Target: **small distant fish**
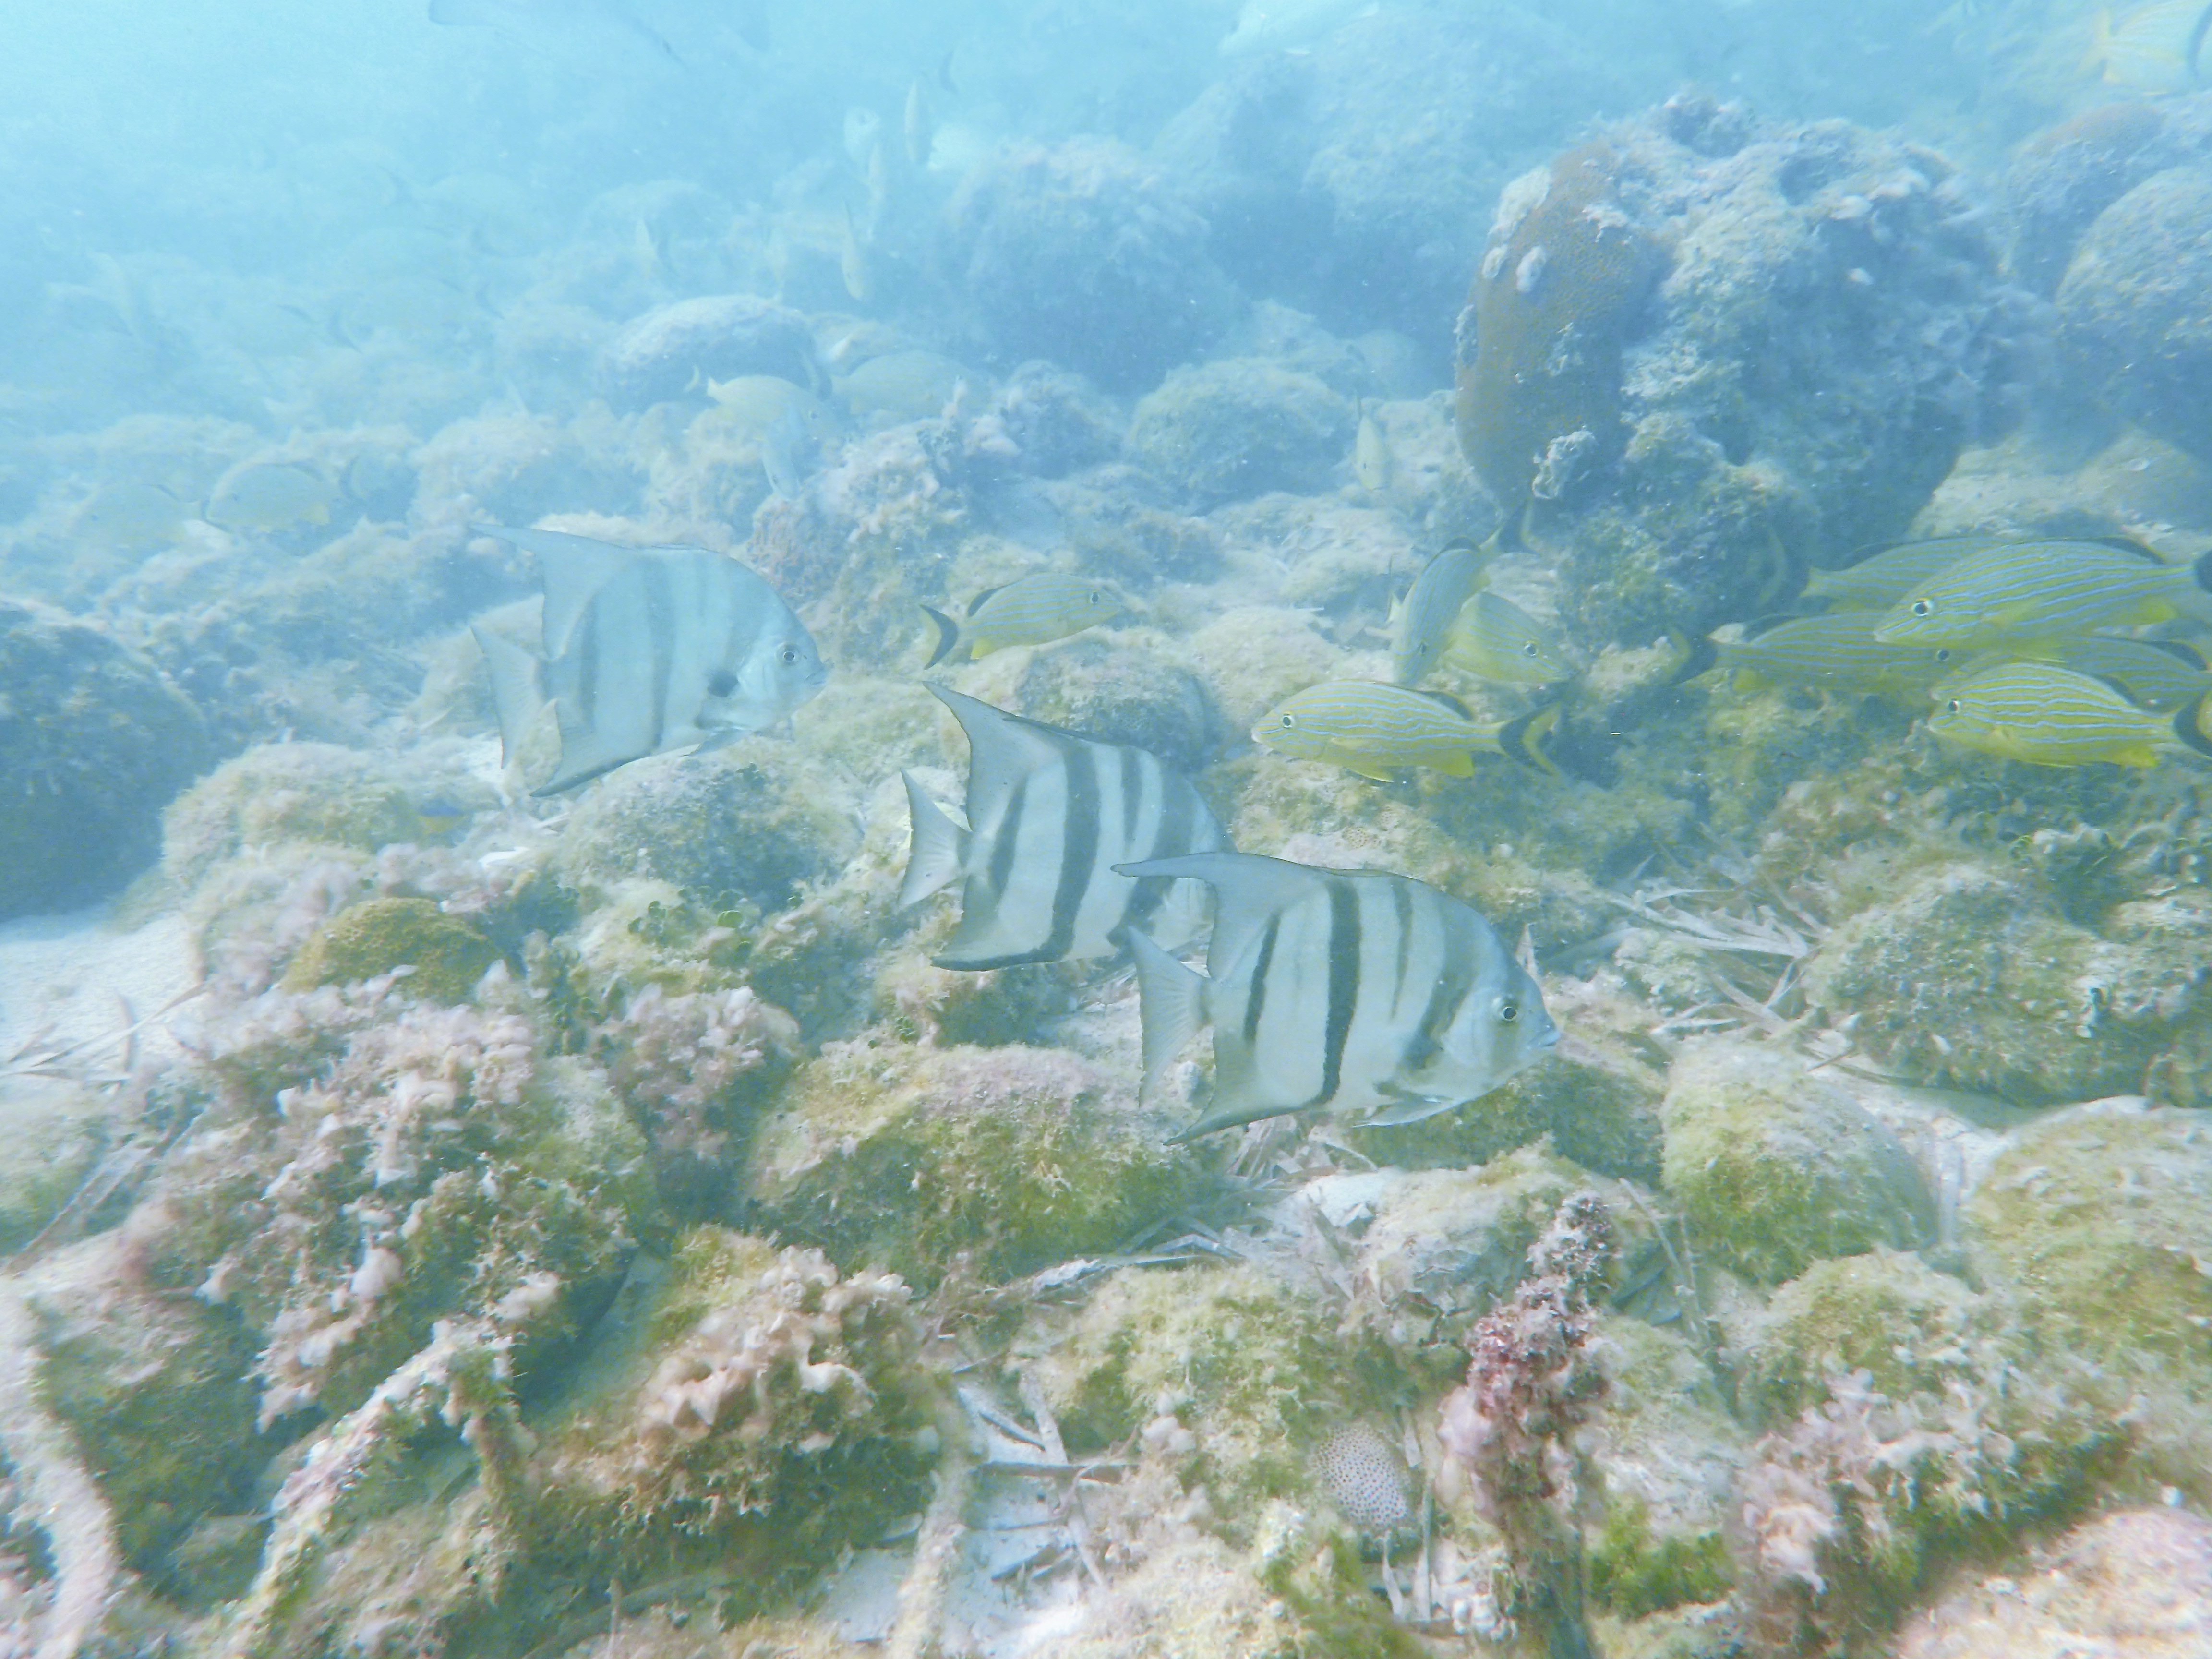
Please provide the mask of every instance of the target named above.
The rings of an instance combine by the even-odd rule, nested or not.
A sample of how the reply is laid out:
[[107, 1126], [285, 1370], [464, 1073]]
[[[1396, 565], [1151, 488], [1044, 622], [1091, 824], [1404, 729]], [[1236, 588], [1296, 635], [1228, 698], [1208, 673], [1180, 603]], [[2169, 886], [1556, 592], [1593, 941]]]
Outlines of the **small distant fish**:
[[2185, 616], [2212, 621], [2212, 554], [2203, 556], [2193, 568], [2167, 565], [2148, 550], [2093, 542], [2052, 539], [2001, 544], [1967, 555], [1915, 587], [1882, 614], [1873, 632], [1877, 641], [1975, 647], [2019, 639], [2064, 637], [2101, 629], [2148, 625]]
[[1829, 611], [1885, 610], [1911, 590], [1967, 554], [1995, 544], [1994, 538], [1961, 537], [1899, 544], [1878, 549], [1846, 568], [1812, 572], [1803, 588], [1800, 599], [1816, 602]]
[[1219, 44], [1219, 53], [1229, 58], [1274, 50], [1296, 51], [1308, 46], [1355, 16], [1370, 15], [1379, 9], [1370, 0], [1244, 0], [1232, 30]]
[[1686, 659], [1674, 678], [1679, 683], [1714, 669], [1731, 673], [1741, 687], [1787, 686], [1840, 693], [1884, 696], [1922, 708], [1933, 684], [1958, 668], [1961, 654], [1948, 646], [1885, 644], [1872, 631], [1879, 613], [1864, 611], [1840, 611], [1814, 617], [1791, 618], [1736, 639], [1709, 639], [1685, 647]]
[[962, 383], [976, 377], [957, 361], [934, 352], [908, 348], [891, 350], [870, 357], [836, 380], [836, 392], [856, 419], [876, 423], [894, 423], [937, 417], [956, 396]]
[[1202, 975], [1145, 937], [1133, 938], [1140, 996], [1144, 1063], [1148, 1092], [1200, 1027], [1213, 1028], [1213, 1109], [1176, 1139], [1184, 1140], [1278, 1114], [1310, 1109], [1364, 1115], [1370, 1126], [1416, 1121], [1485, 1095], [1554, 1047], [1559, 1036], [1536, 983], [1486, 920], [1462, 902], [1411, 878], [1382, 872], [1331, 871], [1225, 851], [1126, 865], [1125, 874], [1200, 879], [1215, 888], [1217, 917]]
[[2045, 663], [2014, 663], [1983, 670], [1954, 686], [1929, 721], [1930, 732], [1946, 743], [2032, 764], [2063, 767], [2106, 763], [2142, 768], [2155, 765], [2165, 753], [2184, 753], [2212, 757], [2212, 732], [2208, 732], [2207, 699], [2203, 695], [2168, 718], [2141, 708], [2102, 680]]
[[433, 836], [449, 836], [472, 816], [469, 809], [443, 797], [434, 797], [416, 804], [416, 813], [425, 830]]
[[971, 753], [965, 804], [968, 830], [952, 825], [908, 773], [904, 775], [912, 823], [912, 852], [898, 902], [910, 907], [958, 879], [963, 880], [961, 922], [937, 965], [969, 971], [1109, 955], [1149, 933], [1179, 949], [1204, 922], [1206, 895], [1196, 882], [1139, 879], [1115, 871], [1119, 863], [1225, 848], [1228, 838], [1190, 782], [1146, 750], [1099, 741], [1026, 720], [955, 692], [933, 686], [968, 735]]
[[933, 132], [933, 117], [922, 80], [918, 77], [911, 83], [904, 109], [902, 131], [906, 155], [910, 166], [918, 172], [926, 170], [929, 163]]
[[1474, 775], [1475, 754], [1502, 755], [1547, 771], [1556, 770], [1541, 747], [1559, 718], [1556, 704], [1502, 723], [1478, 723], [1464, 706], [1447, 695], [1368, 682], [1326, 682], [1296, 693], [1262, 718], [1250, 733], [1255, 743], [1286, 756], [1334, 764], [1380, 781], [1395, 781], [1401, 769], [1425, 766], [1460, 778]]
[[1371, 493], [1381, 493], [1389, 486], [1395, 470], [1393, 453], [1387, 437], [1370, 410], [1363, 404], [1356, 436], [1353, 459], [1355, 475], [1362, 488]]
[[182, 535], [185, 523], [199, 514], [197, 506], [156, 483], [137, 479], [118, 479], [101, 484], [77, 507], [73, 526], [75, 532], [128, 553], [143, 553], [172, 544]]
[[860, 106], [848, 108], [843, 119], [842, 132], [843, 145], [848, 160], [855, 169], [865, 172], [872, 151], [882, 129], [882, 118], [874, 110]]
[[1394, 677], [1401, 685], [1417, 685], [1436, 665], [1446, 647], [1452, 625], [1462, 606], [1481, 582], [1490, 558], [1486, 551], [1467, 543], [1456, 543], [1444, 548], [1425, 567], [1407, 595], [1392, 613]]
[[2212, 6], [2204, 0], [2157, 0], [2117, 15], [2110, 8], [2099, 13], [2090, 48], [2083, 66], [2106, 84], [2142, 93], [2170, 93], [2185, 90], [2200, 80], [2203, 46], [2208, 27], [2212, 27]]
[[800, 407], [795, 401], [787, 404], [762, 439], [761, 453], [763, 465], [775, 495], [787, 501], [797, 501], [805, 490], [817, 453], [816, 444]]
[[2212, 672], [2197, 650], [2180, 641], [2091, 636], [2069, 640], [2031, 641], [1975, 654], [1930, 691], [1938, 702], [1948, 697], [1957, 684], [1987, 669], [2017, 661], [2044, 662], [2110, 683], [2133, 702], [2154, 712], [2170, 713], [2194, 701], [2212, 687]]
[[1554, 684], [1572, 678], [1575, 670], [1559, 641], [1539, 622], [1501, 595], [1486, 590], [1476, 593], [1463, 605], [1447, 636], [1443, 662], [1492, 683], [1532, 686]]
[[511, 762], [549, 699], [558, 716], [562, 754], [553, 777], [532, 793], [556, 794], [644, 756], [688, 747], [710, 748], [776, 724], [818, 692], [829, 674], [805, 628], [770, 585], [744, 565], [709, 550], [685, 547], [626, 548], [561, 532], [476, 525], [473, 533], [504, 539], [535, 556], [544, 591], [541, 651], [536, 653], [485, 628], [472, 629], [489, 665], [507, 760]]
[[328, 525], [337, 495], [337, 488], [328, 481], [301, 466], [286, 464], [249, 463], [233, 469], [216, 483], [204, 515], [208, 522], [233, 532], [276, 533], [307, 524]]
[[848, 204], [844, 209], [840, 251], [840, 275], [848, 296], [864, 305], [872, 301], [874, 292], [873, 276], [867, 252]]
[[957, 652], [965, 652], [969, 661], [1014, 646], [1044, 644], [1119, 617], [1122, 609], [1111, 594], [1096, 581], [1079, 575], [1039, 571], [977, 594], [969, 605], [964, 619], [957, 622], [932, 607], [921, 607], [936, 628], [937, 640], [927, 666], [935, 666]]

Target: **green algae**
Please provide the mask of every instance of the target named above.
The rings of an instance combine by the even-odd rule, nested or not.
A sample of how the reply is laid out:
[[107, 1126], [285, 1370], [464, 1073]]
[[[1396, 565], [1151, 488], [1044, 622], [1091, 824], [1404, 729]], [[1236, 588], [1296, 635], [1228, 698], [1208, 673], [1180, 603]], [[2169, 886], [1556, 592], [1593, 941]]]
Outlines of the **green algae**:
[[456, 1004], [468, 1001], [482, 976], [500, 957], [497, 949], [477, 925], [445, 912], [435, 902], [422, 898], [385, 897], [368, 899], [343, 911], [313, 933], [287, 969], [283, 988], [298, 993], [325, 986], [353, 984], [404, 969], [403, 994], [434, 1002]]
[[1613, 1501], [1589, 1551], [1589, 1593], [1595, 1606], [1625, 1619], [1637, 1619], [1686, 1604], [1720, 1601], [1734, 1585], [1735, 1576], [1722, 1531], [1717, 1526], [1688, 1536], [1654, 1537], [1649, 1508], [1638, 1500]]

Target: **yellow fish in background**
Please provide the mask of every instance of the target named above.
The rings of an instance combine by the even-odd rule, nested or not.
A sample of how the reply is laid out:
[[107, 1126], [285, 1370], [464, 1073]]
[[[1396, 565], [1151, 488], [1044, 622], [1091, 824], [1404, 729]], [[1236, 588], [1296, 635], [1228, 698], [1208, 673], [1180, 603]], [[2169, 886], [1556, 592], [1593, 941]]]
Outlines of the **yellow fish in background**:
[[2100, 12], [2083, 68], [2108, 85], [2150, 94], [2181, 92], [2203, 83], [2203, 51], [2208, 27], [2212, 27], [2212, 4], [2206, 0], [2155, 0], [2117, 15], [2110, 8]]
[[1099, 583], [1082, 576], [1040, 571], [980, 593], [969, 605], [965, 617], [958, 622], [932, 607], [921, 607], [937, 629], [936, 644], [926, 666], [935, 666], [957, 651], [965, 651], [970, 661], [1012, 646], [1045, 644], [1119, 617], [1123, 610], [1116, 599]]
[[1416, 685], [1437, 665], [1448, 644], [1452, 626], [1465, 603], [1484, 580], [1494, 550], [1479, 549], [1470, 543], [1460, 542], [1445, 546], [1424, 568], [1402, 600], [1393, 605], [1389, 619], [1392, 637], [1394, 678], [1401, 685]]
[[2154, 713], [2168, 714], [2191, 702], [2212, 688], [2212, 672], [2195, 648], [2179, 641], [2088, 636], [2078, 639], [2030, 641], [1975, 654], [1959, 665], [1957, 671], [1933, 687], [1931, 694], [1939, 702], [1950, 696], [1957, 685], [1990, 668], [2020, 662], [2042, 662], [2106, 681], [2134, 702]]
[[1371, 493], [1380, 493], [1388, 488], [1395, 473], [1395, 459], [1388, 439], [1370, 408], [1363, 401], [1356, 437], [1353, 459], [1355, 476], [1362, 487]]
[[873, 276], [867, 253], [848, 204], [845, 209], [840, 248], [841, 278], [849, 297], [863, 305], [871, 301], [874, 293]]
[[1968, 554], [1913, 588], [1879, 617], [1872, 637], [1886, 644], [1946, 645], [1968, 648], [2002, 645], [2015, 640], [2062, 638], [2106, 629], [2144, 626], [2185, 617], [2212, 622], [2212, 554], [2191, 567], [2169, 566], [2150, 550], [2093, 541], [2050, 539], [1997, 544]]
[[1994, 538], [1958, 537], [1898, 544], [1879, 548], [1847, 567], [1831, 570], [1815, 570], [1809, 575], [1798, 599], [1801, 606], [1812, 600], [1825, 613], [1844, 611], [1885, 611], [1900, 598], [1966, 554], [1996, 544]]
[[1445, 664], [1492, 683], [1531, 686], [1550, 684], [1572, 678], [1575, 669], [1559, 641], [1532, 617], [1502, 596], [1486, 590], [1474, 593], [1462, 608], [1447, 635], [1443, 659]]
[[1717, 670], [1731, 673], [1741, 687], [1785, 686], [1841, 693], [1884, 696], [1922, 707], [1932, 686], [1958, 667], [1964, 653], [1947, 646], [1884, 644], [1872, 632], [1880, 612], [1844, 610], [1815, 617], [1791, 618], [1741, 638], [1681, 642], [1686, 659], [1673, 677], [1677, 683]]
[[2140, 708], [2104, 681], [2045, 663], [2012, 663], [1984, 670], [1959, 682], [1929, 719], [1929, 729], [1940, 740], [1959, 746], [2032, 764], [2062, 767], [2106, 763], [2141, 768], [2154, 765], [2164, 753], [2212, 755], [2205, 697], [2202, 696], [2169, 718]]
[[249, 463], [233, 468], [214, 486], [204, 515], [208, 522], [234, 532], [280, 532], [304, 524], [329, 525], [337, 496], [336, 486], [302, 467], [288, 464]]
[[1296, 693], [1262, 718], [1250, 733], [1255, 744], [1286, 756], [1334, 764], [1380, 781], [1394, 781], [1401, 769], [1425, 766], [1459, 778], [1474, 775], [1475, 754], [1502, 755], [1546, 771], [1557, 772], [1542, 747], [1559, 718], [1556, 704], [1505, 722], [1479, 723], [1462, 703], [1444, 694], [1370, 682], [1338, 681], [1322, 684]]

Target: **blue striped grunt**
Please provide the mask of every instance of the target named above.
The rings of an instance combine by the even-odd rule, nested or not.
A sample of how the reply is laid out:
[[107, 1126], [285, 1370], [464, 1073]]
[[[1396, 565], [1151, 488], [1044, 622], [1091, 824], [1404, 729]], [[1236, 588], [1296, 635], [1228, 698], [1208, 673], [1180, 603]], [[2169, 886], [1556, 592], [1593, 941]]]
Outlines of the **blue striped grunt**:
[[1966, 555], [1997, 544], [1992, 538], [1967, 536], [1902, 543], [1879, 547], [1846, 568], [1812, 572], [1802, 589], [1799, 601], [1819, 601], [1826, 611], [1886, 610], [1910, 591]]
[[1138, 975], [1147, 1093], [1200, 1027], [1212, 1025], [1215, 1060], [1212, 1109], [1175, 1139], [1181, 1141], [1276, 1114], [1307, 1109], [1360, 1115], [1368, 1125], [1415, 1121], [1484, 1095], [1552, 1049], [1559, 1035], [1534, 980], [1480, 914], [1438, 890], [1400, 874], [1328, 870], [1236, 853], [1214, 853], [1125, 866], [1127, 874], [1198, 879], [1215, 889], [1217, 918], [1202, 975], [1140, 935], [1132, 939]]
[[1996, 544], [1962, 557], [1918, 585], [1881, 614], [1873, 636], [1883, 643], [1978, 647], [2022, 639], [2067, 637], [2102, 629], [2145, 626], [2186, 616], [2212, 621], [2212, 554], [2189, 568], [2167, 565], [2148, 550], [2090, 541], [2040, 540]]
[[1456, 777], [1472, 775], [1477, 753], [1504, 755], [1547, 770], [1555, 770], [1540, 746], [1558, 721], [1555, 704], [1504, 723], [1478, 723], [1466, 707], [1447, 695], [1368, 682], [1335, 681], [1312, 686], [1291, 696], [1261, 719], [1250, 733], [1255, 742], [1284, 755], [1335, 764], [1381, 781], [1393, 781], [1401, 768], [1428, 767]]
[[1733, 673], [1740, 687], [1780, 686], [1889, 696], [1922, 706], [1933, 685], [1955, 667], [1960, 653], [1948, 647], [1883, 644], [1872, 633], [1877, 612], [1840, 611], [1823, 615], [1788, 619], [1750, 636], [1732, 640], [1710, 639], [1685, 646], [1687, 659], [1674, 678], [1679, 682], [1716, 669]]
[[965, 651], [971, 661], [1006, 647], [1050, 642], [1121, 615], [1121, 607], [1107, 589], [1091, 578], [1049, 571], [1035, 573], [978, 594], [969, 605], [965, 617], [959, 622], [928, 606], [922, 607], [935, 626], [939, 636], [927, 666], [934, 666], [957, 651]]
[[1467, 601], [1480, 584], [1492, 555], [1463, 541], [1445, 547], [1429, 562], [1391, 615], [1394, 679], [1401, 685], [1416, 685], [1435, 667], [1446, 647], [1453, 625]]
[[2153, 712], [2170, 713], [2188, 704], [2212, 687], [2212, 672], [2195, 648], [2177, 641], [2146, 641], [2094, 635], [2075, 639], [2027, 641], [1972, 655], [1931, 690], [1938, 702], [1948, 697], [1955, 686], [1971, 676], [2004, 663], [2030, 661], [2050, 664], [2109, 682], [2132, 702]]
[[1448, 634], [1443, 660], [1447, 665], [1492, 683], [1531, 686], [1550, 684], [1571, 678], [1575, 671], [1559, 641], [1532, 617], [1503, 596], [1486, 590], [1474, 594], [1461, 609]]
[[2206, 698], [2202, 696], [2169, 718], [2136, 707], [2106, 681], [2045, 663], [2010, 663], [1983, 670], [1954, 685], [1929, 720], [1930, 732], [1947, 743], [2013, 760], [2044, 766], [2074, 766], [2100, 763], [2149, 768], [2167, 752], [2212, 755], [2212, 738], [2206, 732]]

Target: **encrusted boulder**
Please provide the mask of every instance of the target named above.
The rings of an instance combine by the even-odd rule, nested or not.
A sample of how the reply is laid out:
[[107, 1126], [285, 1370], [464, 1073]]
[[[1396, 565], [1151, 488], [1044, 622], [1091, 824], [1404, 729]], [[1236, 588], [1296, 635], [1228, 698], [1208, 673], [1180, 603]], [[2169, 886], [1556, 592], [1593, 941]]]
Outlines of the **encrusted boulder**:
[[805, 386], [816, 380], [814, 337], [804, 315], [772, 301], [748, 294], [699, 296], [657, 307], [632, 320], [601, 350], [595, 371], [601, 393], [618, 410], [640, 410], [655, 403], [690, 396], [704, 401], [707, 381], [752, 374], [775, 375]]
[[1351, 405], [1316, 377], [1258, 358], [1221, 360], [1173, 371], [1160, 386], [1138, 402], [1127, 441], [1129, 454], [1200, 507], [1210, 507], [1277, 489], [1316, 493], [1349, 447], [1355, 418]]

